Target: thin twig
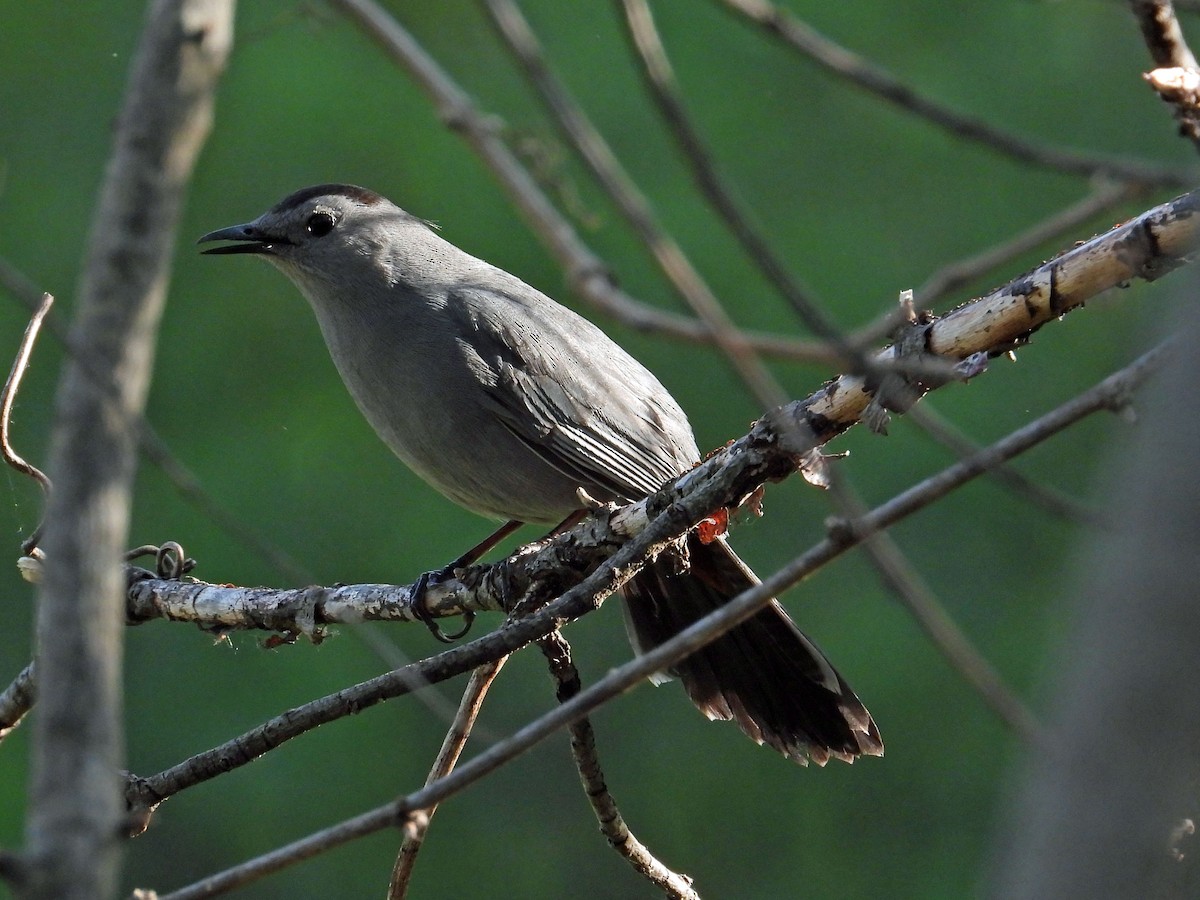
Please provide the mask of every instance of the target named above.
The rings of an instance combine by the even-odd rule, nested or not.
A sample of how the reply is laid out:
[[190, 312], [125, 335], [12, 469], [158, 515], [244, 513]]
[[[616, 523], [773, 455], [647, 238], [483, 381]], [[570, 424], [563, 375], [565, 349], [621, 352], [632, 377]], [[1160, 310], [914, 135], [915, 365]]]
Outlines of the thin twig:
[[[653, 308], [620, 289], [606, 264], [583, 243], [569, 220], [556, 209], [534, 179], [499, 136], [496, 117], [482, 114], [463, 90], [388, 12], [371, 0], [330, 0], [330, 5], [345, 14], [401, 66], [428, 95], [447, 125], [459, 133], [494, 175], [537, 236], [556, 259], [571, 289], [598, 309], [635, 330], [664, 334], [696, 343], [711, 345], [715, 339], [706, 323]], [[745, 331], [744, 339], [758, 352], [784, 358], [830, 364], [838, 355], [819, 342], [806, 342], [776, 335]]]
[[[158, 466], [177, 493], [241, 545], [256, 554], [288, 581], [307, 585], [315, 582], [310, 572], [289, 554], [219, 503], [185, 464], [175, 454], [144, 416], [138, 416], [137, 426], [140, 451], [153, 463]], [[412, 661], [372, 622], [348, 622], [351, 632], [391, 668], [397, 668]], [[35, 313], [43, 293], [19, 270], [0, 256], [0, 285]], [[77, 342], [72, 340], [66, 328], [52, 310], [45, 318], [45, 327], [80, 366], [100, 379]], [[451, 705], [441, 696], [426, 692], [419, 695], [434, 713], [448, 720], [453, 715]], [[39, 527], [22, 547], [38, 534]]]
[[1110, 158], [1038, 144], [973, 117], [962, 114], [919, 93], [887, 71], [822, 35], [792, 14], [766, 0], [723, 0], [726, 6], [753, 22], [832, 74], [959, 137], [976, 142], [1006, 156], [1033, 165], [1063, 172], [1090, 176], [1101, 175], [1120, 180], [1169, 187], [1181, 187], [1194, 183], [1194, 175], [1180, 169]]
[[[51, 486], [50, 479], [38, 468], [25, 460], [13, 449], [10, 439], [11, 412], [41, 326], [54, 301], [52, 294], [43, 292], [41, 302], [30, 318], [0, 397], [0, 450], [6, 463], [19, 472], [35, 480], [40, 486], [44, 495], [49, 493]], [[35, 551], [42, 529], [39, 523], [21, 546], [22, 553], [28, 555]]]
[[1131, 7], [1141, 29], [1145, 43], [1156, 66], [1197, 69], [1197, 62], [1184, 37], [1171, 0], [1131, 0]]
[[[607, 786], [597, 753], [595, 735], [590, 719], [585, 715], [569, 725], [571, 751], [587, 798], [599, 823], [601, 832], [611, 846], [643, 877], [669, 897], [679, 900], [698, 900], [699, 896], [692, 887], [692, 880], [689, 876], [673, 871], [660, 861], [632, 834]], [[555, 632], [538, 643], [547, 660], [556, 685], [556, 697], [561, 704], [577, 696], [582, 687], [580, 676], [571, 656], [571, 648], [561, 632]]]
[[[158, 466], [178, 493], [232, 537], [271, 565], [287, 579], [298, 583], [307, 584], [313, 581], [310, 573], [280, 548], [268, 541], [218, 503], [157, 433], [143, 415], [137, 423], [139, 447], [149, 460]], [[18, 269], [5, 259], [0, 258], [0, 285], [18, 300], [36, 311], [39, 300], [44, 294]], [[97, 381], [101, 375], [56, 315], [52, 313], [46, 317], [46, 328], [77, 364]]]
[[[359, 837], [404, 823], [413, 810], [420, 810], [456, 794], [552, 734], [627, 691], [654, 672], [665, 669], [755, 613], [777, 595], [871, 535], [932, 504], [984, 472], [1028, 450], [1097, 411], [1120, 408], [1136, 388], [1161, 364], [1164, 354], [1161, 346], [1049, 413], [1015, 431], [969, 459], [961, 461], [905, 491], [825, 539], [763, 581], [662, 644], [616, 668], [593, 685], [456, 769], [453, 773], [399, 800], [391, 802], [171, 893], [160, 895], [160, 900], [188, 900], [216, 896]], [[573, 589], [556, 602], [511, 627], [527, 626], [542, 618], [555, 622]], [[588, 580], [601, 578], [599, 571]]]
[[0, 741], [2, 741], [17, 727], [33, 705], [36, 691], [36, 680], [34, 662], [29, 662], [0, 695]]
[[1163, 100], [1171, 105], [1180, 133], [1200, 149], [1200, 70], [1195, 57], [1186, 42], [1171, 0], [1131, 0], [1131, 5], [1156, 68], [1145, 77]]
[[687, 113], [668, 58], [654, 23], [649, 6], [644, 0], [617, 0], [623, 5], [628, 34], [642, 64], [642, 71], [652, 96], [681, 148], [698, 186], [752, 260], [816, 336], [828, 342], [852, 364], [856, 355], [838, 329], [777, 257], [767, 241], [751, 223], [717, 169], [713, 159]]
[[603, 137], [559, 78], [550, 69], [535, 35], [514, 0], [485, 0], [486, 9], [506, 45], [513, 53], [560, 128], [645, 245], [660, 268], [684, 300], [709, 329], [718, 348], [727, 356], [764, 411], [785, 402], [786, 394], [726, 312], [721, 303], [674, 238], [663, 228], [645, 195], [638, 188]]
[[[509, 657], [505, 656], [474, 669], [463, 694], [457, 712], [426, 780], [426, 786], [450, 773], [453, 769], [472, 731], [488, 691]], [[438, 807], [434, 804], [424, 809], [421, 817], [411, 817], [392, 871], [387, 896], [389, 900], [403, 900], [407, 895], [417, 856], [423, 846], [430, 822]]]

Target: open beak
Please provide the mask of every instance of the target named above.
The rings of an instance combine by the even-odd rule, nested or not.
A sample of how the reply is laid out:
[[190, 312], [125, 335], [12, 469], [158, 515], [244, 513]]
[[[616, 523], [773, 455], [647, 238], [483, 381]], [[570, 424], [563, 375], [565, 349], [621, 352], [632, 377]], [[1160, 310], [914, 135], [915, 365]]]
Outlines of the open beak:
[[272, 240], [252, 223], [248, 223], [217, 230], [204, 235], [196, 243], [203, 243], [217, 241], [230, 241], [235, 243], [207, 249], [201, 252], [208, 255], [235, 254], [272, 254], [275, 244], [282, 243], [278, 239]]

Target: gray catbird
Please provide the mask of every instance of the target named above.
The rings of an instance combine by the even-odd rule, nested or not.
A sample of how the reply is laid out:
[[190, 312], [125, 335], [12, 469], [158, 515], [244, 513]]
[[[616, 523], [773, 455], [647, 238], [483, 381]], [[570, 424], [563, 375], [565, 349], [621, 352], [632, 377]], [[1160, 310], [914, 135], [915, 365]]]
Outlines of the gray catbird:
[[[471, 256], [439, 237], [428, 224], [361, 186], [323, 184], [296, 192], [250, 223], [210, 232], [199, 240], [236, 242], [205, 251], [214, 254], [252, 253], [266, 258], [294, 282], [314, 309], [331, 356], [359, 408], [386, 444], [421, 477], [456, 503], [485, 516], [527, 522], [558, 522], [580, 507], [578, 487], [599, 500], [633, 501], [647, 495], [697, 463], [700, 456], [686, 415], [658, 380], [596, 327], [512, 275]], [[672, 669], [699, 710], [712, 719], [734, 720], [746, 735], [800, 762], [882, 754], [882, 742], [870, 714], [816, 646], [800, 632], [775, 601], [751, 619], [687, 658]], [[690, 566], [680, 573], [678, 561], [652, 561], [623, 588], [633, 643], [643, 649], [660, 643], [759, 581], [723, 539], [705, 543], [693, 537], [687, 547]]]

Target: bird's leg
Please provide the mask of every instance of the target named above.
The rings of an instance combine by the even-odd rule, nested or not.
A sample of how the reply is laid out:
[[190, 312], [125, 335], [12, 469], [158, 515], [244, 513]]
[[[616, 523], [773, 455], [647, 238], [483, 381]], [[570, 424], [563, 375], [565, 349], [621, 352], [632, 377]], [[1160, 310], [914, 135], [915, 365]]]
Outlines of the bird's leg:
[[562, 533], [568, 530], [581, 521], [588, 513], [588, 509], [580, 509], [573, 512], [551, 530], [545, 537], [550, 538]]
[[425, 596], [430, 584], [436, 584], [453, 575], [456, 570], [473, 564], [506, 537], [518, 529], [523, 523], [516, 520], [510, 520], [501, 526], [483, 540], [441, 569], [422, 573], [414, 584], [410, 600], [410, 606], [415, 617], [427, 626], [436, 639], [444, 643], [451, 643], [465, 636], [469, 631], [473, 623], [475, 613], [471, 611], [464, 612], [464, 627], [458, 632], [447, 635], [430, 612], [425, 602]]

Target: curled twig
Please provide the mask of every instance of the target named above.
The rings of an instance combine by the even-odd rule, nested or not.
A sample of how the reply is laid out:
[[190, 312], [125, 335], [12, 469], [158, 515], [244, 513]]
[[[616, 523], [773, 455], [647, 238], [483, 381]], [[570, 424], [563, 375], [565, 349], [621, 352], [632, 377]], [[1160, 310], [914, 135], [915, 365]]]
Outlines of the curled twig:
[[[43, 293], [40, 305], [33, 312], [25, 331], [9, 374], [0, 397], [0, 451], [8, 464], [22, 474], [32, 478], [40, 485], [45, 495], [52, 489], [50, 479], [38, 468], [21, 457], [13, 448], [10, 441], [11, 412], [22, 379], [27, 369], [32, 350], [42, 324], [54, 301], [52, 294]], [[40, 523], [21, 545], [22, 554], [35, 555], [42, 528]]]

